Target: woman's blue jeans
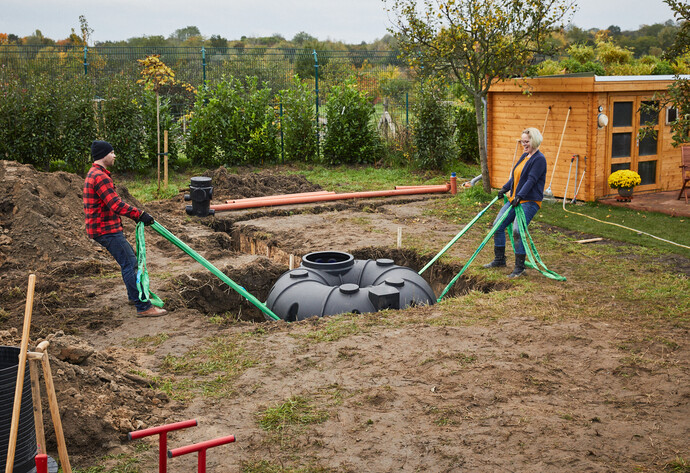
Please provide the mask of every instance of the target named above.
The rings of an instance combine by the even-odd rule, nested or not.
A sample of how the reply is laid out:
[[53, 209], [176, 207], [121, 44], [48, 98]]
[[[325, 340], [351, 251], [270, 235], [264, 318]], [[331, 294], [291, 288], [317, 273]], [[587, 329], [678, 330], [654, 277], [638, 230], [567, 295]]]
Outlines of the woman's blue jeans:
[[140, 302], [136, 283], [138, 267], [136, 256], [132, 247], [121, 232], [112, 233], [98, 236], [93, 239], [104, 247], [113, 256], [121, 268], [121, 274], [127, 290], [128, 299], [134, 302], [138, 312], [148, 310], [151, 306], [150, 302]]
[[[510, 213], [498, 228], [494, 236], [494, 245], [497, 247], [506, 247], [506, 229], [515, 219], [515, 210], [510, 203], [506, 203], [499, 212], [494, 222], [494, 226], [506, 212]], [[521, 204], [528, 225], [540, 208], [538, 204], [534, 202], [526, 202]], [[515, 243], [515, 254], [522, 255], [526, 254], [523, 243], [520, 237], [518, 226], [517, 224], [513, 226], [513, 235]]]

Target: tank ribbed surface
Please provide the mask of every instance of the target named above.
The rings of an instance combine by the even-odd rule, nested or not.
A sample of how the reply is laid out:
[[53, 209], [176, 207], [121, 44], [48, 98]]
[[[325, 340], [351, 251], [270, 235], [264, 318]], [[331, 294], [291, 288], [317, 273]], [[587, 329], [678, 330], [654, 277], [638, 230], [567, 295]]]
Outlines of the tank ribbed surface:
[[368, 260], [356, 260], [348, 253], [335, 251], [312, 252], [304, 256], [300, 267], [285, 273], [277, 280], [270, 292], [266, 302], [267, 307], [283, 320], [290, 321], [302, 320], [314, 316], [324, 316], [345, 313], [364, 313], [375, 312], [386, 309], [398, 309], [418, 305], [430, 305], [435, 303], [436, 298], [429, 284], [411, 268], [395, 265], [393, 260], [388, 259]]

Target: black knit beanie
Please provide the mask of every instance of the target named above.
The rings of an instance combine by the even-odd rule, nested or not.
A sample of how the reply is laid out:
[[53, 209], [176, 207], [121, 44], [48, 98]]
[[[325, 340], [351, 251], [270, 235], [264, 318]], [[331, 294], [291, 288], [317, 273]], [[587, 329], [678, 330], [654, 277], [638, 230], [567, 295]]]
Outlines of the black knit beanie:
[[96, 140], [91, 143], [91, 150], [92, 160], [95, 161], [99, 160], [103, 158], [113, 151], [113, 148], [111, 144], [105, 141]]

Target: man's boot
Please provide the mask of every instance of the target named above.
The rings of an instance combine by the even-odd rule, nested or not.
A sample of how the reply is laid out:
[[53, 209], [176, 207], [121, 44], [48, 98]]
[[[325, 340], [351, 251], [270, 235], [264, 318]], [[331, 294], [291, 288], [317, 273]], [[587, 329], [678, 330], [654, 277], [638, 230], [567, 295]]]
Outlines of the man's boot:
[[526, 255], [522, 255], [516, 254], [515, 257], [515, 266], [512, 273], [507, 278], [515, 278], [521, 276], [525, 271], [525, 261]]
[[495, 258], [493, 261], [483, 266], [485, 268], [506, 267], [505, 247], [494, 247]]

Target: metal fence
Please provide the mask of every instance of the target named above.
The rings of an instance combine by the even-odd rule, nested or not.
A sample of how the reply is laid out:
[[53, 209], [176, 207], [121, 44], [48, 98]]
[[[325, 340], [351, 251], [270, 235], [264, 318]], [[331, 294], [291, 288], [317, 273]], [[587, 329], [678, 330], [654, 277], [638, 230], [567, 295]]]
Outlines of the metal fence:
[[[391, 51], [333, 51], [292, 48], [247, 48], [225, 47], [221, 48], [96, 46], [92, 47], [62, 46], [38, 46], [0, 45], [0, 65], [22, 77], [30, 74], [73, 75], [83, 74], [91, 77], [96, 87], [112, 74], [122, 74], [135, 80], [140, 78], [141, 65], [136, 61], [152, 54], [158, 54], [163, 62], [175, 72], [176, 78], [198, 88], [232, 76], [241, 80], [253, 76], [275, 92], [290, 88], [296, 75], [313, 85], [316, 96], [316, 109], [326, 102], [330, 88], [351, 77], [356, 78], [359, 89], [367, 93], [375, 106], [377, 123], [386, 112], [397, 125], [408, 125], [410, 118], [410, 108], [414, 90], [407, 65]], [[175, 108], [181, 115], [191, 107], [192, 103], [181, 103]]]

